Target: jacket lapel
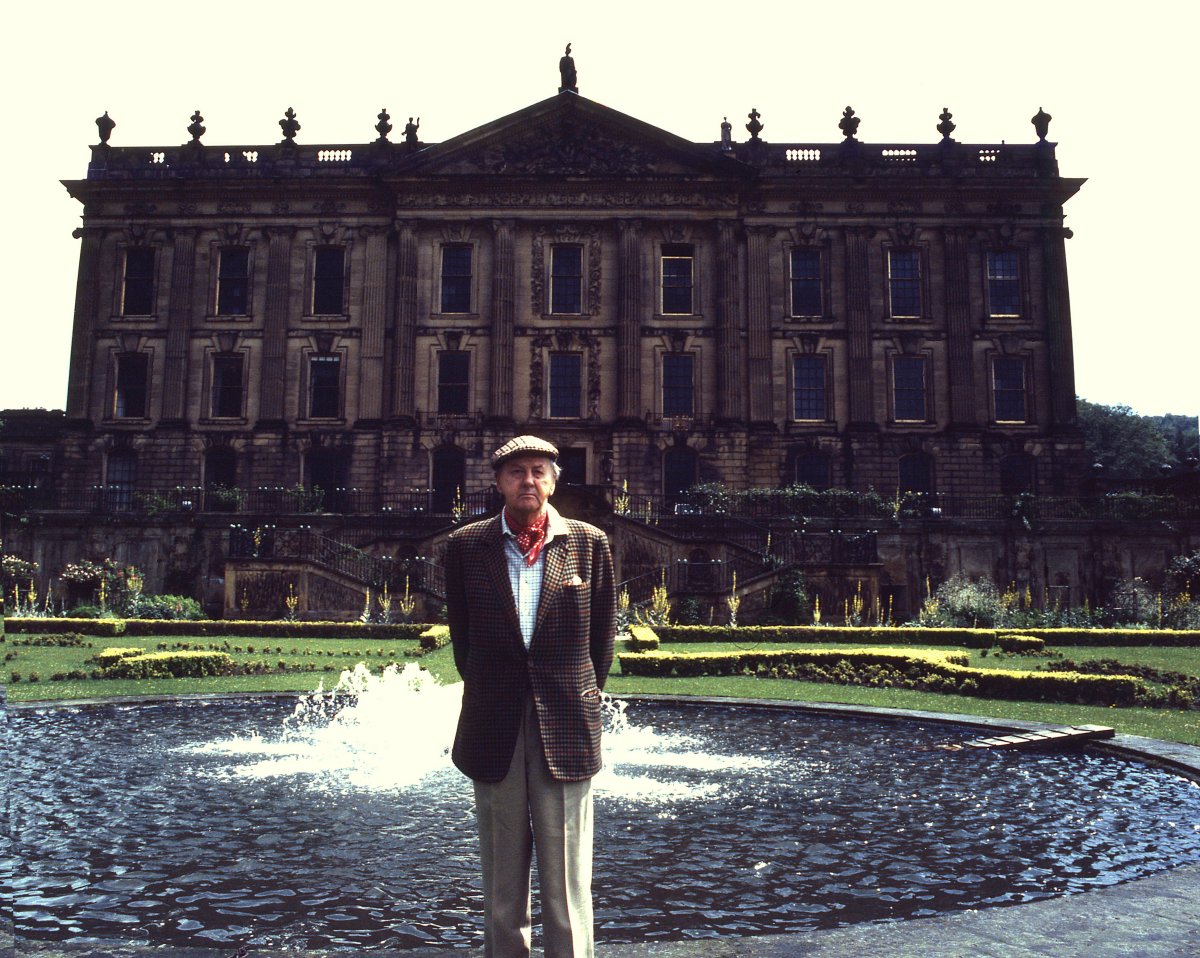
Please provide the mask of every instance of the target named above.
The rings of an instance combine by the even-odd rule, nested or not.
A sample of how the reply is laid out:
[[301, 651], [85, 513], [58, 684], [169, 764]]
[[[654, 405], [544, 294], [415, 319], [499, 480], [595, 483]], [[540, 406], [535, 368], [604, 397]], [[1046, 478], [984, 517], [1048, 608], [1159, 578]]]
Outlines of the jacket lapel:
[[551, 513], [550, 521], [555, 535], [545, 548], [544, 555], [545, 559], [541, 589], [533, 636], [533, 641], [537, 640], [543, 621], [557, 594], [563, 587], [564, 575], [570, 550], [570, 537], [567, 525], [555, 511]]

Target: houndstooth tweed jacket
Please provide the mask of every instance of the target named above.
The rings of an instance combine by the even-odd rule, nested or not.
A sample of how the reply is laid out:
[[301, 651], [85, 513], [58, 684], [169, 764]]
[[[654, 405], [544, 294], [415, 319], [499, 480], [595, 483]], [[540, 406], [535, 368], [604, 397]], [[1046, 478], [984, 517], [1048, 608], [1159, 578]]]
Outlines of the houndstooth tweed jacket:
[[445, 565], [448, 619], [456, 666], [464, 682], [463, 701], [452, 754], [455, 765], [474, 781], [498, 782], [506, 775], [511, 761], [527, 696], [532, 692], [550, 772], [559, 781], [579, 781], [600, 770], [601, 692], [614, 656], [615, 604], [613, 564], [606, 534], [589, 524], [564, 518], [552, 510], [539, 605], [529, 649], [525, 649], [506, 565], [500, 516], [467, 525], [450, 536]]

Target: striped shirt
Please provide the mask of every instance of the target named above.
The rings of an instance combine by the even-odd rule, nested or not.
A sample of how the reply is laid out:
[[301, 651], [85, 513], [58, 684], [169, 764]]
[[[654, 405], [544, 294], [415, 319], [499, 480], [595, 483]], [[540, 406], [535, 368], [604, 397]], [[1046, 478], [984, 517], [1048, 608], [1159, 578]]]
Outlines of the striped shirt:
[[534, 564], [529, 565], [520, 549], [515, 535], [510, 529], [502, 509], [501, 514], [501, 526], [504, 538], [504, 551], [510, 583], [517, 610], [522, 637], [526, 650], [530, 647], [541, 592], [546, 552], [545, 548], [553, 538], [552, 523], [548, 523], [544, 545]]

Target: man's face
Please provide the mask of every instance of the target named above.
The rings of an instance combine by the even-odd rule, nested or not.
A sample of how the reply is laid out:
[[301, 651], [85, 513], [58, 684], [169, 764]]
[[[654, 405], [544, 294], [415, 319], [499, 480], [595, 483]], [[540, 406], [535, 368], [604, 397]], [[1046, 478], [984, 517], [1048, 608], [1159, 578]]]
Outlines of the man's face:
[[521, 456], [505, 462], [496, 473], [496, 484], [510, 513], [525, 524], [544, 511], [546, 503], [555, 488], [555, 479], [551, 460], [540, 456]]

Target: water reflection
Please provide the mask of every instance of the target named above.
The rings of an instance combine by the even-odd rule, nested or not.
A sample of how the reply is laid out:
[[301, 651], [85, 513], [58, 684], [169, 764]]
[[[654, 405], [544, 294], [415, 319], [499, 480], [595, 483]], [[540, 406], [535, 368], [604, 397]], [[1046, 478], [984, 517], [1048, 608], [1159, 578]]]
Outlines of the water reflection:
[[[446, 759], [459, 696], [413, 672], [350, 675], [342, 691], [310, 698], [297, 709], [279, 702], [23, 711], [11, 715], [13, 891], [18, 937], [41, 940], [113, 939], [187, 945], [242, 942], [278, 948], [460, 946], [478, 942], [480, 908], [470, 787]], [[1200, 858], [1200, 788], [1184, 779], [1134, 763], [1099, 756], [944, 752], [935, 745], [965, 736], [952, 730], [824, 718], [771, 710], [631, 706], [606, 737], [606, 771], [598, 778], [596, 892], [599, 941], [634, 941], [774, 932], [1023, 901], [1120, 881]]]

